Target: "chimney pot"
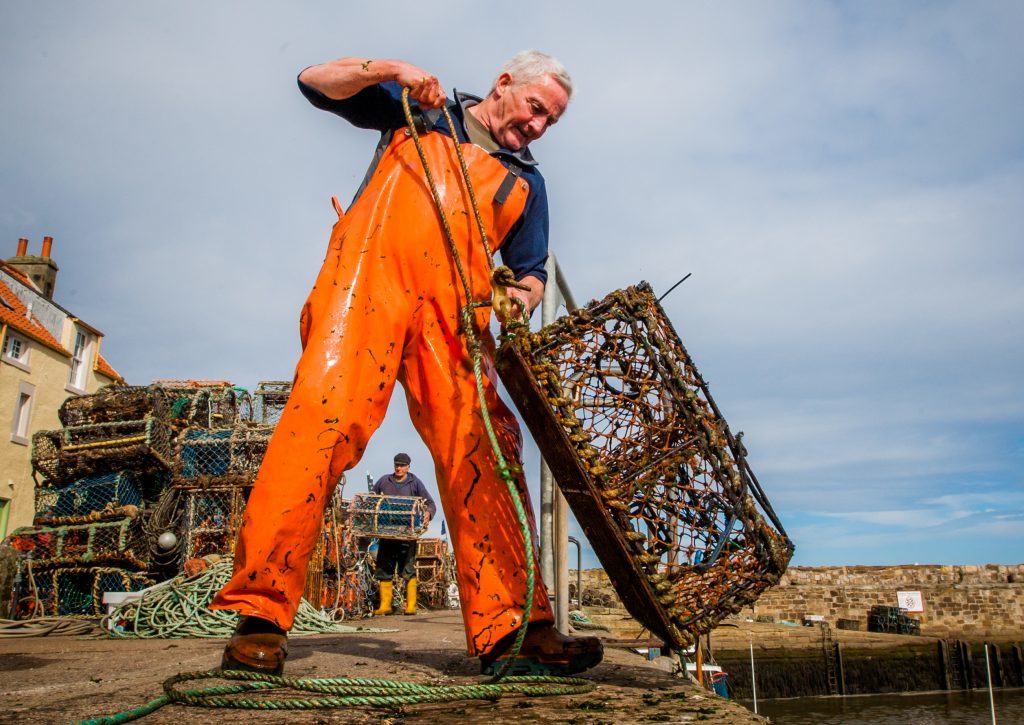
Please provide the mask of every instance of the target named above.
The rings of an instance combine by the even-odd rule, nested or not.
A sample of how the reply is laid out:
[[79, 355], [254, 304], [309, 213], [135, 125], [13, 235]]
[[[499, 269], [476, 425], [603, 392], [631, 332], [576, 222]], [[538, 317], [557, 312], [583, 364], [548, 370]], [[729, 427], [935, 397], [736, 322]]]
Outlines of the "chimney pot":
[[17, 248], [17, 252], [16, 256], [21, 257], [27, 255], [28, 238], [19, 238]]
[[42, 246], [41, 256], [46, 259], [50, 258], [53, 239], [51, 236], [44, 236]]

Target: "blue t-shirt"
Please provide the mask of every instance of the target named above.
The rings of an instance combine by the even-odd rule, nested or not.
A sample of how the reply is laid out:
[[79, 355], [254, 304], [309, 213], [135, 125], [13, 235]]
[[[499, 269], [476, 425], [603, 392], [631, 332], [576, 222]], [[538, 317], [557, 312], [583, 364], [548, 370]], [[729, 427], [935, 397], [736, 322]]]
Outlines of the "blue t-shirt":
[[[549, 219], [545, 182], [529, 150], [525, 148], [517, 153], [503, 148], [491, 154], [508, 168], [515, 168], [529, 185], [529, 192], [523, 213], [509, 231], [500, 249], [502, 261], [511, 269], [517, 280], [530, 275], [547, 282], [547, 274], [544, 266], [548, 255]], [[396, 82], [389, 82], [369, 86], [350, 98], [339, 100], [329, 98], [316, 89], [298, 80], [299, 87], [304, 96], [316, 107], [337, 114], [356, 127], [380, 131], [386, 144], [393, 130], [407, 126], [401, 100], [402, 89]], [[455, 100], [448, 100], [448, 107], [453, 119], [460, 142], [468, 142], [464, 123], [465, 105], [480, 101], [471, 95], [455, 93]], [[433, 122], [431, 131], [438, 131], [450, 136], [450, 130], [443, 114]], [[366, 178], [371, 174], [379, 157], [378, 153]], [[410, 100], [411, 108], [418, 109], [417, 103]]]

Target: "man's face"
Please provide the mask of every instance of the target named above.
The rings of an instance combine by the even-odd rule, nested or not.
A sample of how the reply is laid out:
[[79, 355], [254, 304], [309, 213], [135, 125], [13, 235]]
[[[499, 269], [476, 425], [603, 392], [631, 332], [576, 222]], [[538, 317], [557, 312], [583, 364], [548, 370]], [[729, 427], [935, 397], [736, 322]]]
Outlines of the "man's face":
[[513, 151], [521, 150], [534, 140], [541, 137], [550, 126], [557, 122], [568, 104], [569, 97], [562, 85], [549, 76], [516, 86], [510, 74], [505, 73], [500, 76], [495, 85], [498, 101], [491, 131], [496, 140], [504, 147]]
[[394, 472], [396, 480], [403, 480], [406, 476], [409, 470], [410, 466], [409, 464], [404, 464], [394, 463]]

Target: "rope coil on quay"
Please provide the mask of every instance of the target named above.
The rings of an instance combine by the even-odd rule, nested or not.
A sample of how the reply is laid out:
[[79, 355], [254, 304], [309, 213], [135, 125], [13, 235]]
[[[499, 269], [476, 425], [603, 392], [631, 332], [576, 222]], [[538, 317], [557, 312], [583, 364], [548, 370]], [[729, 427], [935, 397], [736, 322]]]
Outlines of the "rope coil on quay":
[[[81, 721], [78, 725], [119, 725], [145, 716], [168, 704], [174, 703], [198, 707], [292, 711], [360, 706], [367, 707], [397, 707], [405, 705], [476, 700], [494, 701], [508, 695], [532, 697], [584, 694], [594, 689], [594, 682], [580, 678], [533, 676], [508, 676], [500, 684], [482, 683], [461, 685], [404, 683], [381, 679], [323, 678], [291, 678], [244, 671], [208, 671], [177, 674], [163, 683], [164, 695], [140, 707], [110, 716]], [[191, 681], [217, 679], [238, 683], [180, 690], [177, 685]], [[247, 698], [228, 697], [251, 692], [273, 693], [277, 697]], [[290, 690], [324, 696], [280, 698], [281, 694]]]

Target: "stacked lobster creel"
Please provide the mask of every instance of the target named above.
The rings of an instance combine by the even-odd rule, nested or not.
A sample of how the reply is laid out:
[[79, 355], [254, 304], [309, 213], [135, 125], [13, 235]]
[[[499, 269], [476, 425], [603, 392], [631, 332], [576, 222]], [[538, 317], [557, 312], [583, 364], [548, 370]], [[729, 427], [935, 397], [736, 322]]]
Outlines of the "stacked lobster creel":
[[[208, 396], [210, 403], [209, 426], [193, 416], [189, 425], [178, 432], [172, 482], [161, 504], [163, 510], [174, 514], [163, 518], [175, 523], [173, 532], [179, 543], [181, 563], [187, 572], [203, 567], [202, 560], [213, 555], [232, 557], [247, 501], [275, 427], [290, 391], [290, 383], [260, 382], [251, 403], [247, 395], [243, 405], [220, 402], [217, 394]], [[339, 607], [344, 555], [337, 543], [344, 538], [340, 499], [335, 495], [325, 508], [323, 529], [308, 566], [304, 598], [318, 609], [335, 609]], [[215, 413], [233, 409], [246, 411], [249, 416], [227, 425]]]
[[453, 556], [449, 551], [447, 540], [440, 538], [422, 538], [417, 542], [416, 569], [420, 602], [429, 609], [439, 609], [448, 607], [448, 592], [449, 584], [455, 581]]
[[[260, 382], [254, 400], [248, 392], [225, 381], [161, 380], [149, 386], [108, 386], [95, 394], [68, 399], [59, 411], [62, 429], [37, 433], [33, 439], [32, 464], [37, 486], [35, 525], [16, 531], [7, 542], [21, 553], [11, 609], [14, 617], [53, 616], [101, 617], [103, 592], [133, 592], [186, 571], [190, 574], [204, 567], [211, 555], [230, 557], [251, 488], [291, 388], [287, 382]], [[366, 562], [366, 542], [351, 531], [351, 516], [338, 490], [325, 510], [323, 531], [309, 566], [305, 596], [315, 607], [333, 611], [338, 618], [370, 615], [375, 585]]]
[[13, 617], [50, 616], [98, 617], [103, 614], [102, 593], [136, 591], [155, 583], [161, 576], [153, 567], [154, 544], [146, 529], [147, 516], [168, 483], [173, 453], [174, 429], [159, 391], [153, 386], [107, 386], [96, 394], [68, 399], [59, 410], [61, 430], [38, 432], [33, 439], [33, 472], [37, 484], [35, 525], [14, 531], [8, 543], [19, 552], [19, 570], [12, 605]]
[[60, 407], [61, 430], [37, 432], [33, 440], [33, 470], [37, 485], [35, 525], [15, 532], [9, 541], [21, 554], [12, 610], [16, 617], [41, 616], [97, 617], [103, 615], [103, 593], [136, 591], [178, 573], [181, 562], [180, 511], [173, 490], [173, 473], [178, 467], [178, 436], [192, 426], [229, 430], [251, 417], [252, 405], [248, 393], [223, 381], [159, 381], [149, 386], [108, 386], [91, 395], [70, 398]]
[[642, 624], [673, 647], [683, 649], [725, 617], [751, 603], [782, 576], [794, 549], [748, 464], [741, 436], [732, 434], [699, 372], [648, 285], [641, 283], [573, 312], [535, 334], [523, 329], [504, 341], [499, 352], [499, 371], [573, 511], [626, 608]]

